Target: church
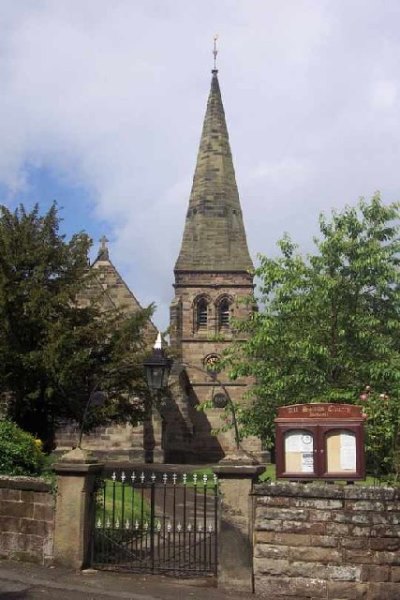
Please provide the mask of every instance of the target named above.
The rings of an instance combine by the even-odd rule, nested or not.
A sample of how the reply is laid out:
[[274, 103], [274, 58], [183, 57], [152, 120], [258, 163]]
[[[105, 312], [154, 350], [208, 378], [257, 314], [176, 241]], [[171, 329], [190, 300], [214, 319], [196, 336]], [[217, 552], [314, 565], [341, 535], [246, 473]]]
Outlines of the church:
[[[84, 444], [102, 458], [118, 460], [125, 459], [147, 462], [188, 463], [217, 463], [235, 449], [235, 436], [232, 430], [221, 432], [226, 403], [241, 404], [246, 403], [251, 380], [231, 380], [223, 372], [218, 374], [218, 382], [210, 374], [210, 369], [217, 363], [222, 352], [236, 337], [231, 325], [233, 319], [245, 318], [252, 309], [251, 304], [245, 302], [253, 293], [253, 264], [249, 253], [217, 71], [214, 64], [209, 94], [179, 254], [175, 264], [173, 285], [175, 293], [170, 306], [170, 345], [174, 360], [169, 382], [169, 397], [157, 411], [154, 407], [152, 417], [138, 427], [115, 425], [95, 431], [85, 437]], [[141, 305], [123, 280], [111, 260], [105, 237], [92, 267], [96, 269], [98, 281], [105, 291], [108, 301], [131, 314]], [[68, 449], [75, 441], [75, 431], [67, 427], [58, 434], [58, 450]], [[257, 459], [262, 458], [261, 443], [257, 438], [246, 438], [242, 443], [243, 448]], [[157, 334], [155, 326], [150, 321], [147, 333], [150, 342]], [[210, 409], [200, 409], [205, 402]]]

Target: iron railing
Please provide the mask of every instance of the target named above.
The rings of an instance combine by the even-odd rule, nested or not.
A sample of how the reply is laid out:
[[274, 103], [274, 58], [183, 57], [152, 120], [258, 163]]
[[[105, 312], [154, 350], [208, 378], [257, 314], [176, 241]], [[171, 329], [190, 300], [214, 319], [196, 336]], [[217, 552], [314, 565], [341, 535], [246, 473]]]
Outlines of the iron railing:
[[191, 475], [163, 474], [127, 473], [113, 473], [109, 479], [105, 478], [98, 480], [96, 488], [94, 523], [92, 539], [92, 567], [104, 569], [184, 574], [216, 574], [218, 538], [218, 481], [216, 476], [203, 475], [200, 479], [196, 474]]

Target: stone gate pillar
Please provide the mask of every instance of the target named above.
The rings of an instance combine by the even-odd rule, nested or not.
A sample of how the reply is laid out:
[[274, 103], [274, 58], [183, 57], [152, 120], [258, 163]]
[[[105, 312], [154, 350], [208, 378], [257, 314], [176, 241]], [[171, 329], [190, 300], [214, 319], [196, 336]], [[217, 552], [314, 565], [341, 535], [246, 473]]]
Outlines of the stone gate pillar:
[[251, 495], [254, 483], [265, 469], [262, 465], [220, 464], [213, 469], [217, 475], [220, 483], [221, 501], [221, 511], [218, 550], [218, 586], [249, 592], [254, 592], [253, 575], [253, 503]]
[[94, 490], [95, 478], [102, 470], [104, 465], [98, 463], [84, 451], [78, 448], [67, 453], [53, 467], [57, 477], [57, 491], [54, 542], [54, 558], [56, 563], [69, 568], [80, 569], [88, 565], [90, 561], [90, 547], [92, 528], [94, 521]]

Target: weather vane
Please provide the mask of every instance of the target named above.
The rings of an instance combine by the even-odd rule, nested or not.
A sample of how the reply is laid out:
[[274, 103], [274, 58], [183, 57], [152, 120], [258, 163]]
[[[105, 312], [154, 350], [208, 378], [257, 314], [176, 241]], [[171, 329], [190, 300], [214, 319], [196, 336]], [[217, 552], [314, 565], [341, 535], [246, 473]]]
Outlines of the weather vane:
[[215, 34], [213, 39], [214, 41], [213, 53], [214, 59], [214, 70], [217, 70], [216, 63], [217, 56], [218, 52], [217, 47], [218, 34]]

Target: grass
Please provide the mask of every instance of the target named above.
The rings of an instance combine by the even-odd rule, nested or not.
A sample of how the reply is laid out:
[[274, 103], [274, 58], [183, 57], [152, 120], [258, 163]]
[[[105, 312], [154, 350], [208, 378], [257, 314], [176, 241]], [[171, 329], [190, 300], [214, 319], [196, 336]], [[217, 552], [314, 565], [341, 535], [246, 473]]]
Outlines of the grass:
[[125, 485], [118, 481], [114, 482], [110, 479], [105, 479], [105, 496], [103, 488], [99, 491], [96, 515], [102, 520], [103, 518], [112, 520], [114, 515], [115, 519], [122, 523], [122, 518], [132, 521], [147, 521], [150, 517], [150, 507], [149, 502], [138, 490], [134, 490], [129, 484]]
[[267, 481], [275, 481], [276, 479], [276, 472], [275, 465], [273, 464], [268, 464], [265, 471], [260, 476], [258, 480], [262, 482]]
[[209, 491], [212, 486], [214, 482], [213, 477], [214, 473], [212, 467], [203, 467], [205, 468], [200, 468], [188, 473], [187, 482], [186, 486], [192, 488], [194, 487], [193, 479], [193, 475], [196, 474], [197, 476], [197, 487], [203, 486], [203, 478], [205, 474], [207, 477], [207, 482], [209, 486]]
[[[380, 479], [368, 473], [365, 480], [360, 480], [354, 481], [355, 485], [368, 486], [377, 486], [392, 485], [382, 478]], [[268, 464], [264, 472], [259, 477], [259, 482], [276, 481], [276, 468], [275, 464]], [[192, 474], [195, 473], [198, 475], [198, 481], [202, 482], [203, 474], [207, 474], [209, 479], [212, 478], [213, 472], [211, 466], [206, 468], [201, 468], [193, 472], [188, 480], [188, 486], [193, 487], [192, 478]], [[348, 480], [332, 480], [332, 483], [341, 485], [345, 485]], [[323, 479], [319, 480], [315, 479], [309, 481], [326, 481]], [[279, 481], [285, 481], [283, 478]]]
[[[387, 481], [384, 479], [380, 479], [371, 475], [367, 474], [366, 479], [364, 480], [357, 480], [354, 482], [356, 485], [367, 486], [382, 486], [387, 484]], [[259, 482], [276, 481], [276, 468], [274, 464], [268, 464], [265, 471], [259, 476]], [[342, 485], [346, 484], [348, 480], [342, 479], [344, 480], [329, 480], [336, 484]], [[310, 481], [325, 481], [323, 478], [320, 480], [315, 479]], [[349, 480], [351, 481], [351, 477]]]

